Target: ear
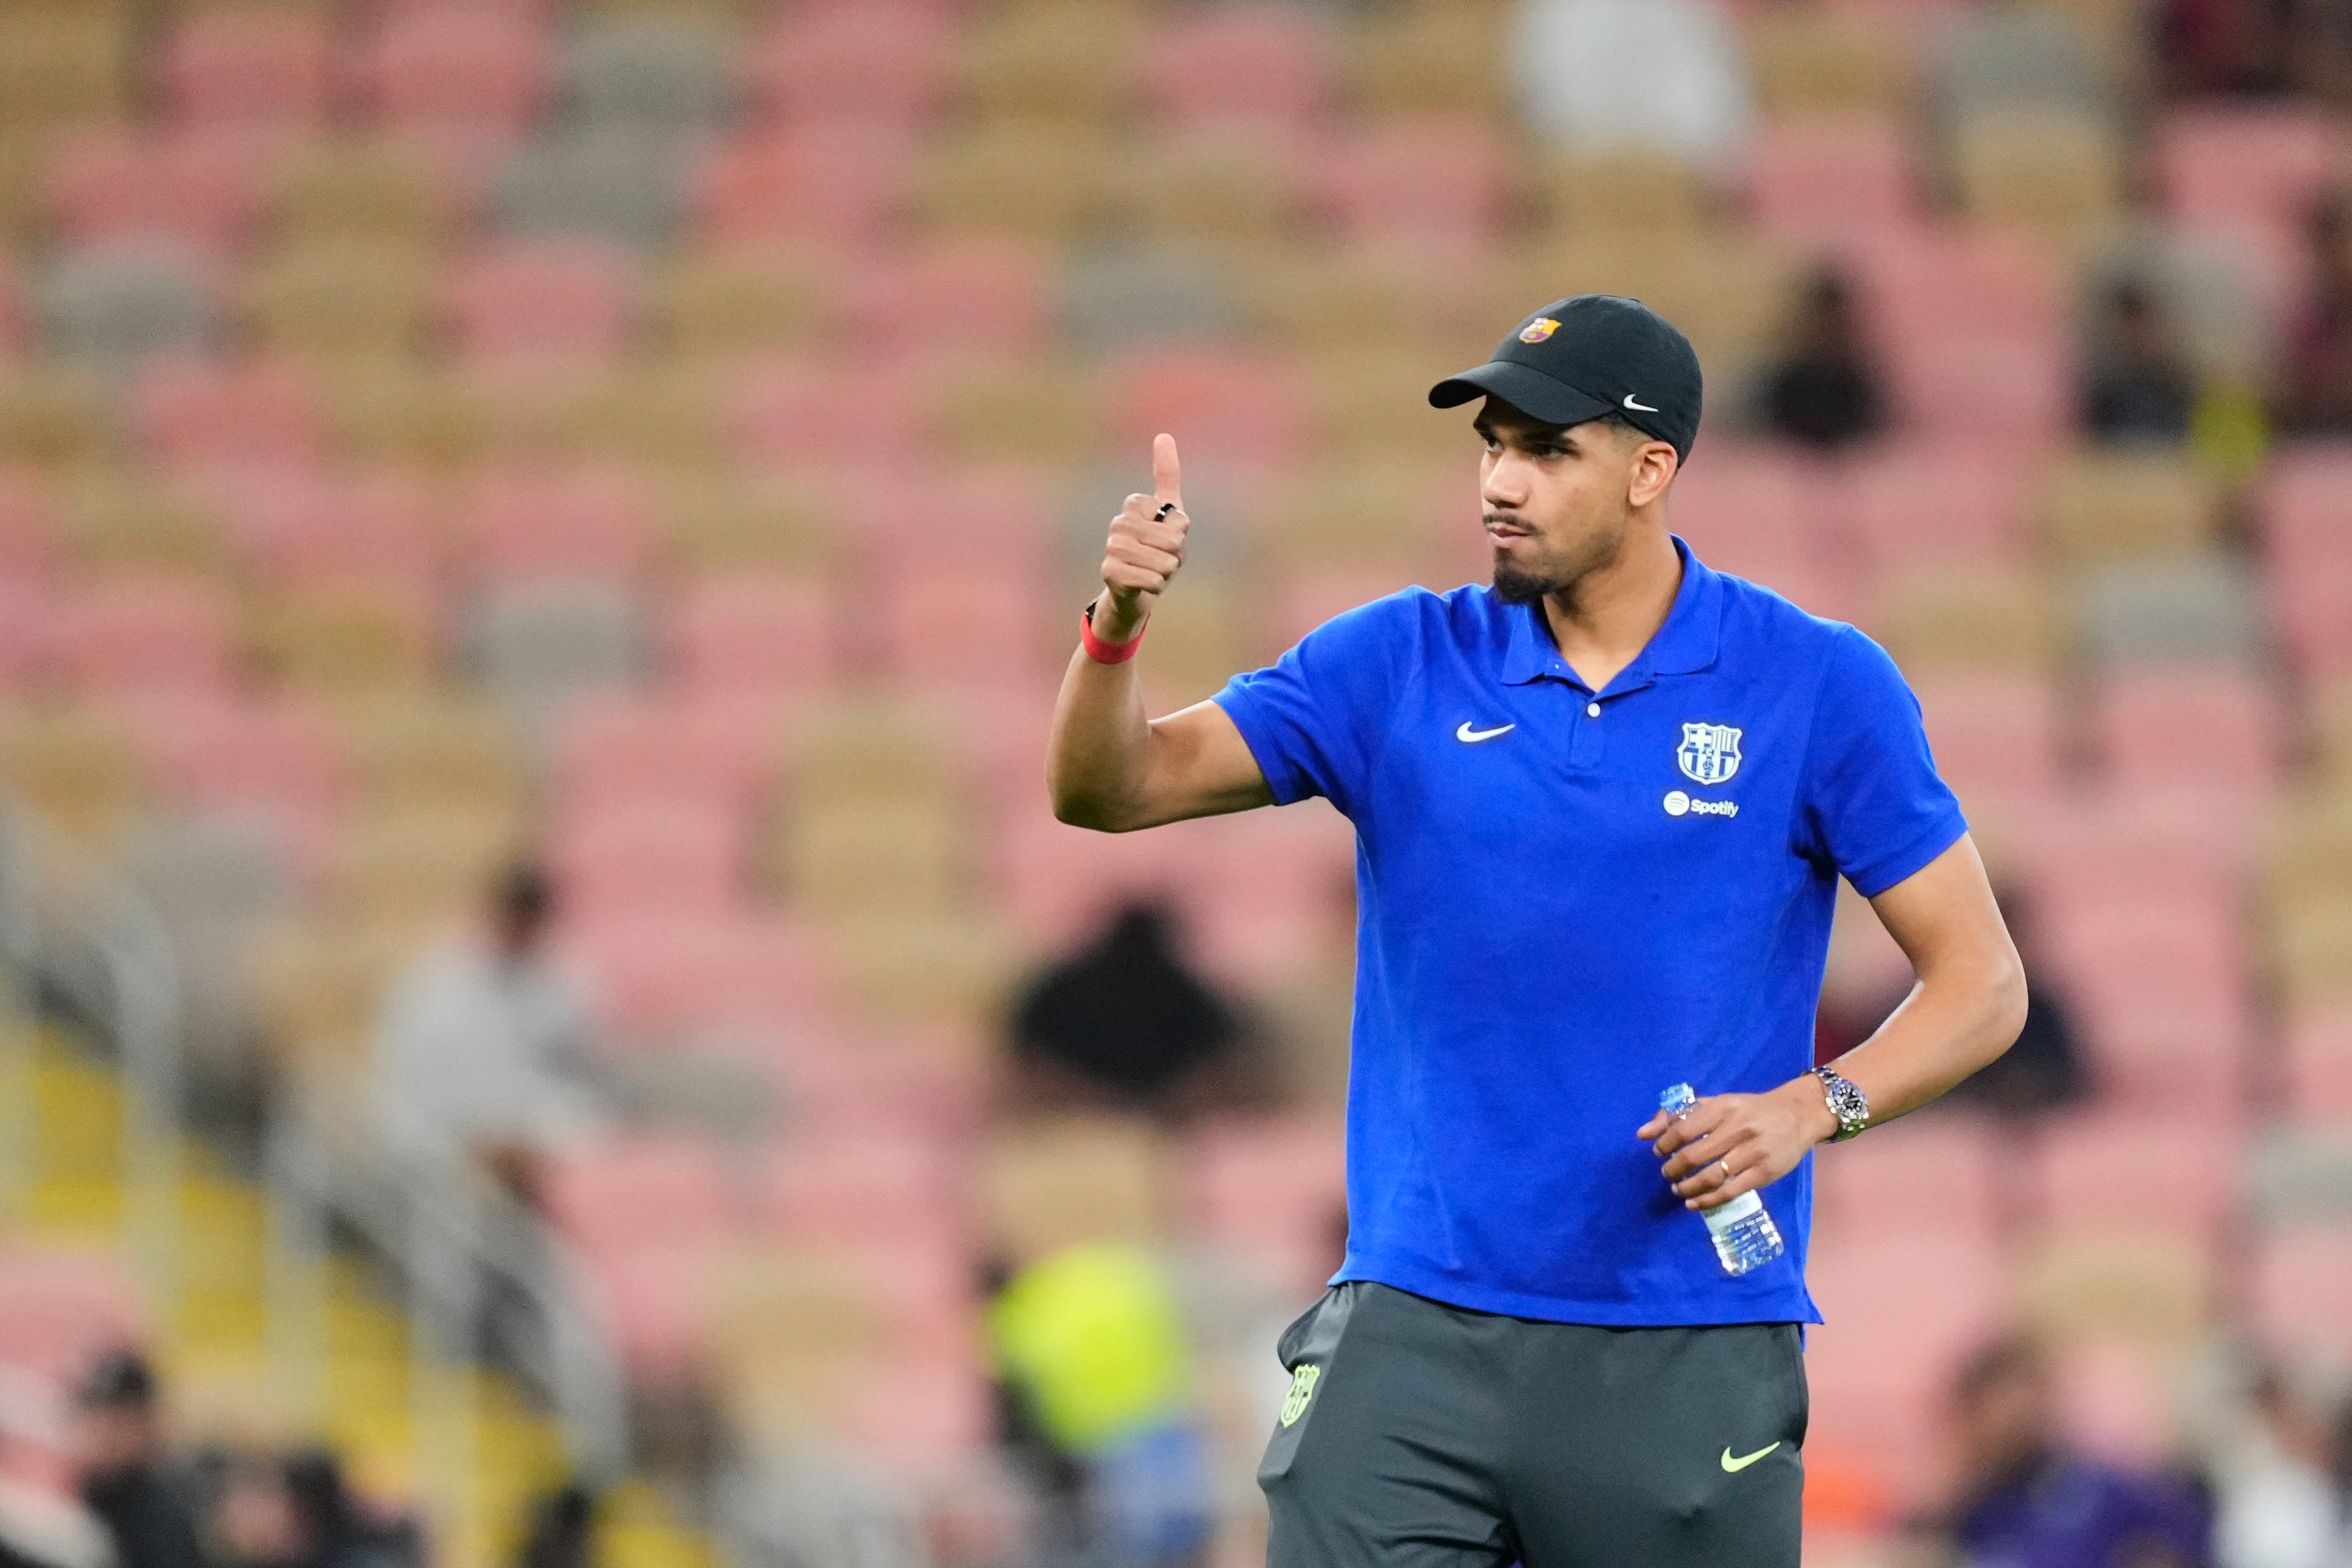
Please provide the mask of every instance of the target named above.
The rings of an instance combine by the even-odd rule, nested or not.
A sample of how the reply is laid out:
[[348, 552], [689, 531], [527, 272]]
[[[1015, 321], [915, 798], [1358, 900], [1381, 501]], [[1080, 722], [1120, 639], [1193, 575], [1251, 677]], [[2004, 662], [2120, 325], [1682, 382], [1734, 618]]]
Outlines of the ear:
[[1651, 439], [1643, 441], [1635, 452], [1629, 479], [1629, 503], [1636, 509], [1649, 505], [1663, 497], [1678, 471], [1679, 458], [1674, 447], [1665, 442]]

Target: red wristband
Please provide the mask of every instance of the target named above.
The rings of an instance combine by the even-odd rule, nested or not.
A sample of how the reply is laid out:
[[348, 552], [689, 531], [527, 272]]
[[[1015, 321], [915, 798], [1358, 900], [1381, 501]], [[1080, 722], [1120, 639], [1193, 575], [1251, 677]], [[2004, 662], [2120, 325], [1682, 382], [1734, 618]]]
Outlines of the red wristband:
[[1089, 605], [1082, 613], [1080, 628], [1082, 647], [1087, 658], [1099, 664], [1113, 665], [1127, 662], [1134, 658], [1148, 629], [1148, 622], [1137, 630], [1132, 637], [1122, 643], [1107, 642], [1098, 637], [1092, 626], [1091, 615], [1093, 606]]

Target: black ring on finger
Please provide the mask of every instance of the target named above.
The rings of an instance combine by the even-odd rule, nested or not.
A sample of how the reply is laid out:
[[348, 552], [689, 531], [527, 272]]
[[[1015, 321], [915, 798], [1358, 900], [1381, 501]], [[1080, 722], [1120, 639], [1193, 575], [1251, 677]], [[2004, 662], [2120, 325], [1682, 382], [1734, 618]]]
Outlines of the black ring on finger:
[[1177, 503], [1173, 501], [1169, 501], [1161, 504], [1155, 512], [1152, 520], [1156, 521], [1166, 520], [1168, 516], [1177, 509]]

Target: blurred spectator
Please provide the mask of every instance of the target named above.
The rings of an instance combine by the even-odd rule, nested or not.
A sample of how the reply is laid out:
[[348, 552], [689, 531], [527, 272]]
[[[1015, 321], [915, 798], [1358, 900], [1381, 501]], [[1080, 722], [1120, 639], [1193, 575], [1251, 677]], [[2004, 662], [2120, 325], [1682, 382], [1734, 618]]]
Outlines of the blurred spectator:
[[296, 1454], [285, 1465], [284, 1480], [300, 1537], [299, 1568], [416, 1568], [425, 1561], [421, 1540], [412, 1521], [374, 1518], [348, 1489], [340, 1461], [330, 1452], [315, 1449]]
[[1945, 37], [1934, 68], [1937, 106], [1948, 131], [1980, 115], [1998, 115], [2022, 110], [2066, 115], [2102, 115], [2113, 108], [2105, 73], [2065, 10], [2025, 0], [1977, 0], [1957, 17]]
[[592, 1028], [584, 989], [548, 952], [547, 933], [553, 910], [552, 892], [542, 870], [525, 863], [509, 869], [492, 893], [485, 934], [459, 937], [424, 954], [393, 987], [379, 1025], [376, 1066], [381, 1108], [395, 1142], [425, 1156], [470, 1155], [491, 1176], [526, 1202], [535, 1202], [545, 1150], [594, 1123], [596, 1108], [584, 1076]]
[[199, 1568], [205, 1563], [190, 1478], [169, 1458], [155, 1379], [144, 1358], [123, 1351], [105, 1357], [91, 1369], [79, 1391], [74, 1451], [79, 1495], [110, 1532], [121, 1568]]
[[2195, 372], [2175, 344], [2169, 325], [2156, 298], [2142, 283], [2124, 281], [2108, 295], [2106, 318], [2090, 357], [2090, 370], [2083, 387], [2080, 417], [2085, 434], [2101, 445], [2178, 447], [2189, 439], [2198, 397]]
[[54, 1393], [47, 1384], [14, 1368], [0, 1367], [0, 1568], [121, 1568], [109, 1528], [67, 1489], [59, 1463], [66, 1437]]
[[1166, 909], [1137, 903], [1118, 910], [1100, 938], [1034, 981], [1015, 1006], [1012, 1047], [1024, 1099], [1055, 1105], [1106, 1100], [1119, 1107], [1177, 1113], [1258, 1096], [1238, 1050], [1244, 1033], [1235, 1009], [1190, 968], [1177, 949], [1174, 922]]
[[227, 1457], [216, 1473], [205, 1514], [206, 1560], [211, 1568], [303, 1568], [303, 1532], [283, 1468], [260, 1457], [239, 1454]]
[[1808, 283], [1783, 355], [1766, 374], [1762, 386], [1762, 420], [1769, 431], [1791, 440], [1823, 449], [1836, 448], [1878, 433], [1885, 424], [1885, 402], [1878, 375], [1867, 353], [1849, 287], [1840, 273], [1825, 268]]
[[2213, 1469], [2218, 1499], [2215, 1540], [2217, 1568], [2340, 1568], [2352, 1562], [2352, 1527], [2336, 1481], [2343, 1434], [2320, 1403], [2273, 1369], [2264, 1369], [2248, 1394], [2252, 1426], [2217, 1455]]
[[2037, 1347], [2023, 1337], [2008, 1337], [1984, 1347], [1965, 1364], [1956, 1385], [1955, 1412], [1961, 1475], [1959, 1500], [1948, 1529], [1965, 1563], [2011, 1568], [2201, 1568], [2210, 1563], [2209, 1510], [2189, 1484], [2163, 1476], [2131, 1472], [2065, 1451], [2056, 1437], [2053, 1371]]
[[2291, 328], [2285, 346], [2284, 388], [2276, 422], [2284, 431], [2300, 434], [2338, 434], [2352, 430], [2352, 208], [2340, 192], [2316, 205], [2305, 227], [2314, 282], [2312, 296]]
[[1750, 131], [1750, 104], [1744, 57], [1735, 27], [1713, 0], [1524, 0], [1512, 59], [1526, 112], [1535, 129], [1563, 145], [1584, 149], [1633, 145], [1665, 151], [1696, 166], [1722, 172], [1736, 163]]
[[2298, 10], [2334, 9], [2299, 5], [2297, 0], [2166, 0], [2154, 9], [2152, 28], [2166, 89], [2174, 96], [2272, 95], [2286, 89], [2294, 77]]
[[1954, 1089], [1953, 1099], [2013, 1116], [2031, 1116], [2088, 1100], [2095, 1086], [2063, 992], [2042, 960], [2037, 931], [2027, 905], [2013, 888], [2000, 888], [1996, 897], [2027, 975], [2029, 994], [2028, 1016], [2016, 1042], [2000, 1058]]
[[541, 1500], [535, 1508], [530, 1531], [517, 1555], [518, 1568], [591, 1568], [595, 1497], [585, 1488], [576, 1483], [562, 1487]]
[[1191, 1407], [1189, 1352], [1174, 1296], [1157, 1265], [1135, 1248], [1108, 1242], [1069, 1248], [1035, 1262], [1007, 1280], [989, 1309], [989, 1326], [1000, 1378], [1007, 1392], [1008, 1444], [1032, 1465], [1047, 1492], [1045, 1559], [1107, 1563], [1112, 1568], [1173, 1568], [1204, 1562], [1213, 1529], [1206, 1442]]

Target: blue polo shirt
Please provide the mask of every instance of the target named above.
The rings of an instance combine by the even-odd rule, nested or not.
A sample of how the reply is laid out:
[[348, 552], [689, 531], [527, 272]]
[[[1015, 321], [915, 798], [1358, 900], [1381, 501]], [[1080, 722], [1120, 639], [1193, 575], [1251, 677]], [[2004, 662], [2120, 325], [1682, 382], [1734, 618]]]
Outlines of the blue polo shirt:
[[1789, 1246], [1785, 1257], [1735, 1280], [1720, 1269], [1701, 1216], [1680, 1206], [1636, 1132], [1667, 1086], [1686, 1079], [1702, 1094], [1769, 1089], [1807, 1070], [1839, 876], [1873, 896], [1924, 868], [1966, 831], [1957, 802], [1935, 772], [1916, 701], [1886, 653], [1853, 627], [1813, 617], [1769, 590], [1705, 567], [1677, 538], [1684, 575], [1668, 617], [1641, 655], [1596, 695], [1562, 659], [1537, 605], [1507, 605], [1485, 586], [1402, 593], [1347, 613], [1314, 631], [1270, 668], [1237, 677], [1214, 699], [1237, 724], [1279, 803], [1327, 795], [1357, 827], [1360, 926], [1348, 1126], [1349, 1250], [1335, 1281], [1366, 1279], [1471, 1309], [1593, 1325], [1670, 1325], [1820, 1320], [1802, 1279], [1812, 1179], [1811, 1158], [1762, 1194]]

